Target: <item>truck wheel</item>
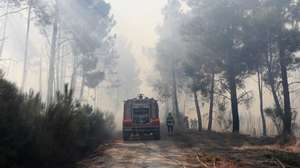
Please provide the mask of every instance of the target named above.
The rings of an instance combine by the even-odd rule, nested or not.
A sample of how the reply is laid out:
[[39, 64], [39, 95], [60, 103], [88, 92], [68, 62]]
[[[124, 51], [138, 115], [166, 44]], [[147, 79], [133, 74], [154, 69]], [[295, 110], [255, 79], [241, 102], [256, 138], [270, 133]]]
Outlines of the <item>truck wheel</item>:
[[156, 140], [160, 140], [161, 139], [160, 134], [160, 132], [156, 132], [152, 135], [154, 135], [154, 139]]
[[129, 140], [130, 136], [130, 133], [124, 132], [123, 133], [123, 140], [125, 141]]

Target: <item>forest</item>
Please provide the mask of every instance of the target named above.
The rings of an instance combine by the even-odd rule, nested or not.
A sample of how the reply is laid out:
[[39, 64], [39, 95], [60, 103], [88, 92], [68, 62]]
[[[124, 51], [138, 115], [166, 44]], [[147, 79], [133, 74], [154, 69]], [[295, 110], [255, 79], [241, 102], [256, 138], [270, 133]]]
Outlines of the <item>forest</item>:
[[[214, 120], [220, 120], [222, 127], [236, 133], [240, 133], [240, 128], [250, 123], [246, 121], [240, 122], [240, 112], [255, 106], [260, 107], [253, 110], [259, 110], [259, 121], [250, 121], [253, 127], [260, 122], [259, 136], [268, 136], [268, 131], [275, 128], [275, 135], [281, 135], [288, 136], [299, 133], [299, 119], [296, 114], [299, 109], [297, 105], [299, 94], [298, 88], [299, 64], [300, 29], [299, 19], [300, 5], [299, 1], [261, 0], [247, 1], [237, 0], [233, 1], [229, 0], [218, 1], [206, 0], [188, 0], [183, 8], [181, 1], [170, 1], [164, 10], [164, 21], [159, 30], [160, 36], [156, 49], [157, 68], [161, 78], [153, 83], [161, 98], [167, 104], [171, 104], [176, 115], [180, 117], [180, 111], [177, 94], [184, 92], [194, 96], [199, 129], [212, 130]], [[203, 119], [201, 106], [202, 102], [207, 103], [209, 107], [203, 110], [208, 110], [208, 116]], [[203, 120], [207, 120], [207, 125], [203, 126]], [[249, 85], [255, 85], [253, 89], [249, 89]], [[231, 116], [226, 115], [229, 111]], [[267, 123], [266, 119], [272, 121]]]
[[[185, 167], [185, 162], [192, 162], [195, 167], [211, 167], [219, 164], [218, 159], [227, 163], [219, 167], [244, 167], [245, 162], [239, 163], [239, 159], [254, 163], [258, 159], [240, 158], [227, 158], [225, 152], [232, 152], [246, 144], [257, 145], [269, 145], [275, 148], [276, 157], [267, 148], [259, 159], [272, 160], [258, 163], [267, 167], [299, 167], [300, 118], [299, 114], [300, 88], [300, 0], [164, 0], [162, 5], [156, 0], [143, 7], [135, 0], [120, 2], [113, 0], [0, 0], [0, 167], [15, 168], [22, 167], [79, 167], [94, 167], [85, 162], [99, 164], [103, 167], [125, 167], [132, 164], [138, 167], [142, 167], [140, 160], [146, 165], [157, 167], [171, 166], [176, 167]], [[158, 142], [142, 141], [125, 142], [120, 140], [123, 121], [123, 102], [127, 99], [135, 97], [139, 92], [158, 100], [162, 140]], [[175, 117], [175, 137], [167, 136], [165, 130], [166, 120], [169, 113]], [[190, 145], [202, 144], [196, 156], [197, 161], [190, 161], [187, 153], [196, 153]], [[138, 25], [146, 30], [152, 29], [153, 35], [137, 29]], [[214, 160], [203, 163], [202, 157], [212, 156]], [[154, 10], [154, 6], [159, 4], [160, 19]], [[133, 19], [134, 15], [126, 14], [135, 11], [140, 20]], [[157, 19], [155, 25], [150, 24], [149, 18]], [[156, 164], [154, 155], [162, 155]], [[193, 126], [186, 126], [186, 118]], [[283, 145], [282, 150], [277, 149], [277, 144]], [[286, 151], [291, 146], [297, 151]], [[170, 151], [175, 145], [178, 152]], [[130, 8], [119, 7], [127, 3]], [[128, 158], [134, 150], [133, 159]], [[254, 151], [251, 156], [259, 158]], [[227, 149], [218, 149], [225, 144]], [[173, 154], [180, 157], [176, 159], [172, 158]], [[145, 158], [153, 159], [148, 162]], [[245, 151], [237, 154], [243, 155]], [[132, 26], [129, 31], [128, 25]]]

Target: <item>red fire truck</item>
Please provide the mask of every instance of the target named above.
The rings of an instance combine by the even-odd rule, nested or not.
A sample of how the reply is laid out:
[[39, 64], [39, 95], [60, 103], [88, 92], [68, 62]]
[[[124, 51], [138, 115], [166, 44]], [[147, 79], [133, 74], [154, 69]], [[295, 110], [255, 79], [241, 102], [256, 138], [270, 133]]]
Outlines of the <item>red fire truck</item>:
[[137, 98], [131, 99], [128, 100], [124, 102], [124, 106], [123, 127], [123, 137], [124, 141], [129, 139], [131, 135], [137, 135], [142, 136], [147, 135], [151, 135], [155, 138], [153, 139], [159, 140], [160, 138], [160, 127], [159, 110], [157, 101], [152, 98], [150, 98], [144, 97], [141, 93]]

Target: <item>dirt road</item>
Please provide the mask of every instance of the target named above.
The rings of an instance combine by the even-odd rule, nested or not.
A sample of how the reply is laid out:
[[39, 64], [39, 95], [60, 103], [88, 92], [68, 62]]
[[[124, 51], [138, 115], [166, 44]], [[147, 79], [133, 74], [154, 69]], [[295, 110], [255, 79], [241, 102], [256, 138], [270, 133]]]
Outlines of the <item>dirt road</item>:
[[113, 168], [156, 168], [160, 167], [169, 168], [194, 167], [199, 167], [199, 163], [197, 162], [196, 157], [191, 155], [193, 153], [191, 149], [185, 148], [180, 148], [179, 146], [168, 139], [164, 139], [159, 141], [147, 140], [142, 140], [128, 141], [116, 140], [113, 144], [109, 145], [103, 153], [101, 157], [95, 158], [85, 161], [88, 165], [89, 168], [100, 168], [104, 167]]
[[183, 167], [188, 168], [207, 168], [211, 167], [220, 168], [256, 167], [263, 168], [276, 167], [280, 168], [284, 167], [296, 167], [300, 165], [299, 161], [300, 157], [299, 153], [281, 150], [271, 145], [274, 143], [272, 139], [261, 139], [229, 134], [208, 133], [206, 132], [200, 133], [188, 132], [190, 133], [180, 134], [174, 137], [163, 137], [161, 141], [149, 140], [137, 140], [124, 142], [121, 138], [117, 138], [113, 143], [108, 145], [99, 147], [96, 153], [80, 163], [80, 167], [95, 168], [179, 168]]

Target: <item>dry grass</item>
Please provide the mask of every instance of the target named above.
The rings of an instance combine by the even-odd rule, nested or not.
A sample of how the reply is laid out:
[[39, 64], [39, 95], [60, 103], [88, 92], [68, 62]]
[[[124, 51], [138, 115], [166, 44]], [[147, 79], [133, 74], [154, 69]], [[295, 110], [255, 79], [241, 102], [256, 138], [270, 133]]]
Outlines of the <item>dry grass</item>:
[[238, 168], [238, 166], [232, 161], [227, 160], [221, 157], [214, 155], [210, 155], [206, 153], [197, 152], [196, 157], [201, 167], [206, 168]]
[[183, 145], [188, 148], [195, 148], [198, 161], [202, 168], [210, 167], [223, 168], [249, 167], [266, 168], [293, 168], [300, 167], [300, 151], [299, 140], [289, 144], [285, 145], [281, 145], [276, 142], [278, 142], [276, 138], [257, 138], [244, 135], [240, 135], [228, 133], [224, 133], [208, 132], [205, 131], [201, 132], [189, 131], [187, 132], [181, 132], [180, 135], [175, 137], [176, 140], [182, 142]]

